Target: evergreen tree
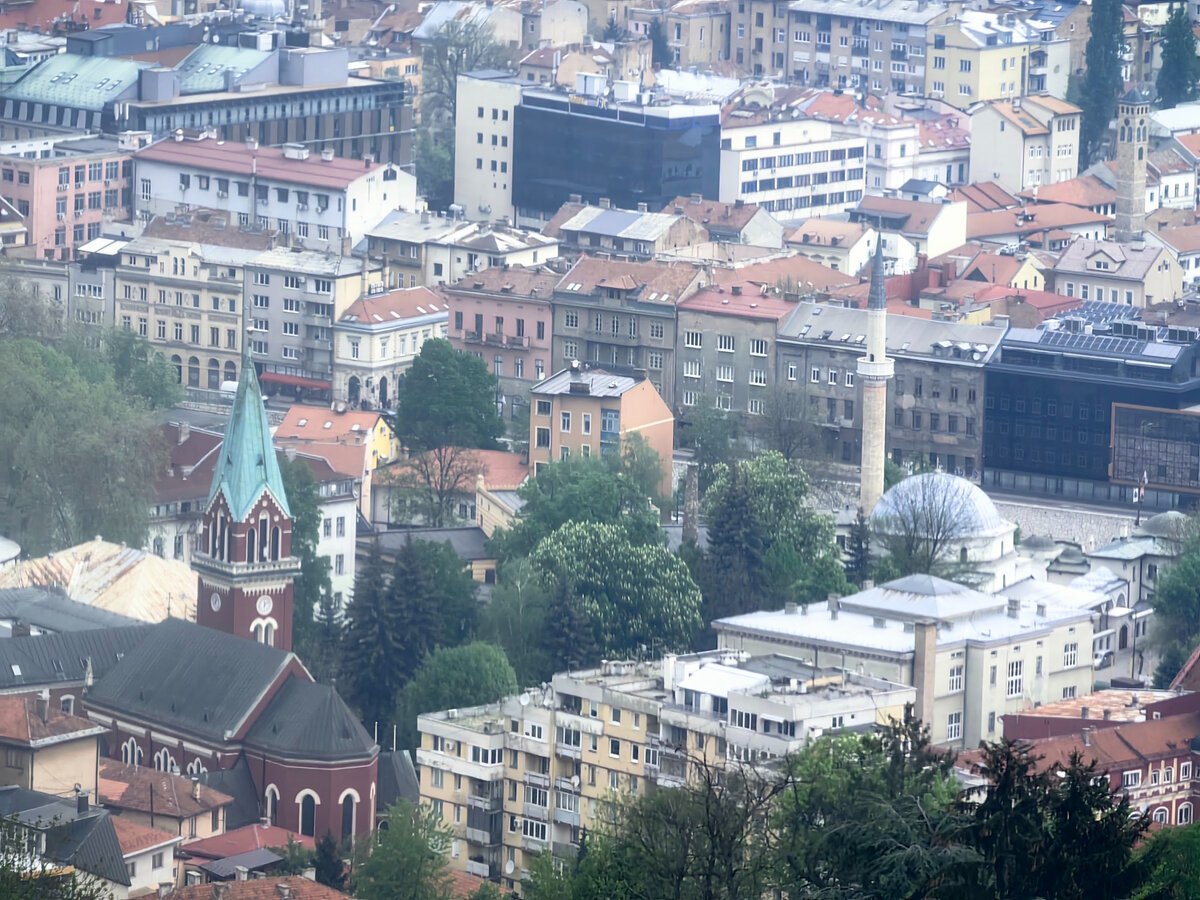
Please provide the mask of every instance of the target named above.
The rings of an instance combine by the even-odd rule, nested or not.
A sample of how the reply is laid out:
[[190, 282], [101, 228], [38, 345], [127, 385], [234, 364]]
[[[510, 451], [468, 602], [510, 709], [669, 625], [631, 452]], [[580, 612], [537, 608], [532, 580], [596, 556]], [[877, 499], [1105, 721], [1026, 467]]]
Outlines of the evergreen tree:
[[316, 614], [332, 597], [329, 557], [318, 554], [317, 548], [322, 517], [318, 486], [310, 468], [303, 459], [280, 458], [280, 470], [293, 522], [291, 548], [291, 554], [300, 560], [301, 568], [294, 584], [293, 601], [293, 647], [302, 660], [308, 661], [318, 655]]
[[346, 875], [345, 865], [336, 842], [331, 832], [328, 831], [317, 841], [314, 858], [315, 878], [316, 882], [341, 891], [345, 885]]
[[1170, 641], [1163, 649], [1154, 671], [1153, 680], [1153, 687], [1160, 690], [1167, 689], [1187, 660], [1189, 653], [1176, 641]]
[[437, 602], [437, 587], [417, 542], [408, 539], [397, 553], [393, 569], [389, 601], [396, 629], [395, 642], [399, 651], [388, 663], [396, 677], [387, 711], [394, 709], [395, 691], [412, 677], [428, 653], [438, 645], [442, 629], [442, 621]]
[[648, 32], [651, 43], [653, 64], [661, 68], [666, 68], [672, 65], [674, 61], [674, 56], [668, 41], [666, 31], [660, 18], [656, 17], [651, 21]]
[[354, 597], [347, 609], [347, 622], [343, 640], [342, 665], [348, 685], [347, 698], [357, 709], [369, 729], [374, 722], [384, 721], [393, 708], [394, 698], [403, 678], [398, 666], [403, 649], [398, 639], [399, 633], [386, 582], [386, 567], [377, 541], [372, 547], [365, 565], [356, 575]]
[[596, 641], [593, 626], [579, 599], [573, 595], [564, 582], [554, 585], [548, 606], [543, 630], [542, 647], [550, 663], [549, 669], [552, 673], [579, 668], [594, 664], [602, 655]]
[[870, 552], [871, 548], [871, 531], [869, 521], [860, 509], [849, 532], [846, 548], [847, 553], [846, 576], [849, 581], [860, 587], [869, 576], [871, 564]]
[[1196, 38], [1184, 3], [1172, 4], [1167, 22], [1163, 25], [1161, 41], [1162, 66], [1158, 74], [1156, 85], [1161, 108], [1171, 108], [1179, 104], [1195, 99], [1197, 78], [1200, 73], [1200, 62], [1196, 54]]
[[1123, 17], [1121, 0], [1093, 0], [1090, 18], [1090, 37], [1086, 46], [1086, 73], [1080, 96], [1080, 105], [1083, 111], [1080, 139], [1080, 171], [1098, 159], [1123, 87], [1120, 55], [1123, 42]]

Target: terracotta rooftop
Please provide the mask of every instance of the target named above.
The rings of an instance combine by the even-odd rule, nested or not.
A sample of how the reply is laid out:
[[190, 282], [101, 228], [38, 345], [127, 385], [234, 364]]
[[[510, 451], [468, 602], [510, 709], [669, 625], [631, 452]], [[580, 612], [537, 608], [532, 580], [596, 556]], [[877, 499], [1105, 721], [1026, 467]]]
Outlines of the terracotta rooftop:
[[[466, 474], [471, 483], [463, 485], [467, 491], [474, 491], [475, 485], [474, 478], [483, 475], [488, 488], [494, 490], [516, 490], [529, 476], [529, 465], [523, 461], [520, 454], [497, 450], [485, 450], [473, 449], [463, 452], [469, 455], [470, 471]], [[405, 475], [410, 469], [409, 461], [401, 459], [383, 467], [379, 474], [382, 482], [392, 481]]]
[[[1173, 691], [1143, 690], [1138, 691], [1122, 690], [1108, 690], [1098, 691], [1071, 699], [1049, 703], [1025, 712], [1036, 717], [1061, 717], [1081, 720], [1081, 728], [1088, 720], [1107, 719], [1112, 721], [1133, 722], [1145, 720], [1147, 704], [1177, 696]], [[1081, 712], [1088, 709], [1088, 718], [1084, 719]]]
[[101, 734], [104, 729], [88, 719], [67, 714], [54, 701], [48, 701], [46, 719], [38, 714], [36, 692], [18, 694], [0, 695], [0, 742], [34, 748]]
[[[222, 834], [186, 843], [182, 849], [190, 856], [211, 859], [220, 859], [255, 850], [287, 846], [289, 838], [295, 843], [308, 849], [315, 849], [315, 843], [312, 837], [295, 833], [281, 827], [272, 825], [252, 824]], [[345, 899], [339, 893], [338, 897]]]
[[111, 25], [120, 25], [125, 23], [128, 10], [128, 0], [113, 0], [84, 5], [72, 0], [38, 0], [28, 5], [6, 7], [6, 11], [0, 15], [0, 29], [12, 29], [36, 31], [48, 34], [67, 33], [81, 26], [88, 29], [96, 29]]
[[140, 237], [208, 245], [247, 250], [269, 250], [274, 246], [275, 232], [242, 229], [227, 211], [197, 210], [185, 214], [154, 217], [142, 233]]
[[864, 235], [867, 229], [863, 224], [824, 218], [810, 218], [786, 235], [786, 243], [790, 245], [806, 245], [836, 247], [841, 246], [852, 246]]
[[960, 278], [969, 279], [974, 275], [973, 280], [1005, 285], [1009, 284], [1022, 267], [1023, 261], [1012, 255], [988, 252], [979, 252], [960, 273]]
[[442, 297], [428, 288], [421, 286], [394, 290], [379, 294], [362, 297], [350, 305], [340, 318], [339, 322], [350, 322], [368, 325], [383, 325], [393, 322], [446, 312], [447, 308]]
[[966, 223], [967, 237], [973, 239], [1011, 235], [1030, 235], [1049, 229], [1062, 229], [1067, 227], [1109, 222], [1109, 216], [1079, 207], [1062, 203], [1047, 203], [1027, 206], [1019, 209], [969, 214]]
[[480, 291], [492, 293], [504, 293], [526, 298], [542, 298], [548, 300], [561, 275], [541, 266], [524, 267], [518, 266], [494, 266], [466, 276], [453, 285], [446, 285], [441, 288], [449, 292], [464, 291]]
[[797, 256], [748, 265], [734, 269], [714, 269], [713, 281], [719, 285], [745, 284], [766, 285], [770, 287], [789, 281], [802, 292], [808, 290], [825, 291], [835, 286], [859, 283], [857, 278], [802, 257]]
[[587, 204], [566, 202], [559, 209], [543, 227], [541, 233], [550, 237], [561, 238], [561, 226], [587, 207]]
[[305, 160], [285, 158], [283, 149], [261, 145], [253, 149], [246, 143], [203, 138], [198, 140], [162, 140], [137, 152], [136, 159], [216, 172], [232, 176], [256, 177], [260, 179], [307, 185], [316, 188], [343, 190], [362, 177], [375, 173], [385, 168], [384, 164], [338, 157], [325, 161], [319, 153], [313, 153]]
[[1085, 208], [1115, 204], [1116, 191], [1094, 175], [1084, 174], [1071, 179], [1053, 184], [1045, 185], [1022, 192], [1021, 197], [1036, 203], [1062, 203]]
[[100, 761], [99, 778], [100, 802], [107, 806], [183, 819], [207, 813], [232, 803], [234, 798], [204, 785], [192, 782], [190, 778], [144, 766], [129, 765], [116, 760], [104, 759]]
[[919, 122], [919, 140], [921, 147], [931, 151], [969, 148], [971, 141], [970, 131], [956, 124], [957, 117], [948, 117], [931, 122]]
[[[732, 283], [725, 286], [712, 286], [700, 290], [676, 306], [679, 310], [754, 319], [781, 320], [796, 308], [796, 303], [784, 300], [770, 287], [751, 284], [740, 285]], [[740, 293], [734, 293], [734, 287], [741, 288]]]
[[906, 218], [900, 229], [903, 234], [927, 234], [936, 219], [944, 208], [944, 204], [870, 195], [863, 198], [857, 209], [868, 214], [884, 214], [890, 217], [905, 216]]
[[297, 404], [290, 407], [273, 435], [277, 441], [316, 441], [325, 442], [348, 441], [357, 444], [366, 444], [372, 431], [380, 421], [386, 421], [380, 412], [351, 410], [337, 412], [321, 406], [309, 406]]
[[182, 838], [164, 831], [148, 827], [135, 822], [124, 816], [114, 815], [110, 817], [123, 855], [127, 857], [168, 843], [178, 843]]
[[1156, 232], [1156, 236], [1173, 249], [1179, 253], [1189, 253], [1200, 252], [1200, 225], [1190, 225], [1177, 227], [1164, 228]]
[[986, 212], [1015, 207], [1021, 205], [1021, 201], [994, 182], [979, 182], [972, 184], [959, 186], [949, 195], [953, 201], [967, 202], [967, 213]]
[[[228, 891], [224, 896], [225, 900], [280, 900], [284, 895], [293, 900], [346, 900], [346, 895], [334, 889], [299, 876], [287, 876], [223, 882]], [[212, 883], [178, 888], [165, 896], [167, 900], [212, 900], [215, 892]], [[286, 890], [279, 890], [282, 885]]]
[[1194, 156], [1200, 158], [1200, 132], [1194, 134], [1180, 135], [1176, 136], [1177, 141]]
[[731, 203], [702, 198], [698, 200], [691, 197], [679, 196], [665, 205], [661, 212], [667, 214], [683, 215], [689, 219], [710, 229], [714, 226], [738, 230], [744, 228], [758, 212], [760, 208], [756, 203]]
[[690, 264], [653, 262], [627, 262], [593, 258], [584, 253], [558, 283], [554, 291], [561, 296], [573, 294], [587, 295], [601, 288], [614, 288], [620, 290], [639, 290], [638, 298], [641, 302], [668, 303], [674, 304], [690, 294], [693, 284], [699, 280], [702, 271]]

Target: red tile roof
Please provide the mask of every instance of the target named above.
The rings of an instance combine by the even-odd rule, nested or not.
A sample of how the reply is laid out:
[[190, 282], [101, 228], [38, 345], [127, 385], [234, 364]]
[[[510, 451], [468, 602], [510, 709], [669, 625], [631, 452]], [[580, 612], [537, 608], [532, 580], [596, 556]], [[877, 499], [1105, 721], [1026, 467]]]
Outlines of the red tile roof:
[[37, 692], [20, 694], [0, 695], [0, 738], [7, 743], [18, 744], [28, 747], [56, 743], [95, 734], [100, 726], [88, 719], [66, 714], [56, 703], [48, 701], [46, 720], [37, 713]]
[[666, 214], [678, 214], [706, 227], [715, 226], [738, 230], [742, 229], [754, 218], [760, 208], [757, 204], [740, 202], [732, 203], [703, 198], [696, 200], [688, 196], [680, 196], [667, 203], [660, 212]]
[[857, 283], [858, 279], [802, 257], [797, 256], [729, 269], [721, 268], [713, 270], [713, 281], [719, 285], [745, 284], [766, 285], [772, 287], [789, 280], [802, 291], [807, 290], [809, 285], [816, 291], [825, 291], [832, 287]]
[[797, 303], [784, 300], [771, 289], [748, 282], [741, 286], [741, 294], [734, 294], [735, 282], [724, 286], [714, 286], [703, 289], [676, 306], [678, 310], [723, 315], [733, 317], [772, 320], [782, 320], [796, 308]]
[[1078, 207], [1061, 203], [1048, 203], [1028, 206], [1019, 209], [967, 214], [967, 238], [974, 239], [1015, 234], [1030, 235], [1049, 229], [1062, 229], [1066, 227], [1084, 225], [1109, 221], [1108, 216]]
[[235, 855], [255, 850], [287, 846], [289, 837], [296, 843], [308, 849], [316, 849], [313, 837], [297, 834], [279, 826], [256, 824], [252, 824], [218, 835], [190, 842], [184, 845], [182, 849], [191, 856], [212, 859], [222, 859]]
[[129, 856], [171, 842], [177, 842], [181, 839], [176, 835], [136, 823], [125, 817], [118, 815], [114, 815], [110, 817], [113, 824], [121, 851], [124, 856]]
[[860, 203], [858, 209], [870, 213], [882, 213], [890, 215], [907, 215], [907, 220], [901, 228], [902, 233], [917, 234], [926, 234], [942, 211], [945, 204], [871, 195], [867, 195]]
[[128, 0], [104, 0], [84, 5], [74, 0], [36, 0], [27, 6], [9, 9], [0, 15], [0, 29], [14, 29], [35, 31], [50, 34], [65, 34], [82, 29], [93, 29], [125, 23], [128, 7]]
[[309, 406], [297, 404], [290, 407], [274, 435], [277, 441], [316, 441], [331, 442], [345, 440], [358, 444], [366, 443], [372, 431], [381, 420], [386, 421], [380, 412], [348, 410], [344, 412], [336, 412], [322, 406]]
[[368, 325], [374, 325], [446, 311], [447, 307], [443, 297], [426, 287], [412, 287], [364, 297], [357, 300], [348, 307], [339, 320], [345, 322], [357, 322]]
[[[237, 881], [223, 882], [228, 889], [227, 900], [279, 900], [285, 893], [279, 890], [280, 885], [286, 887], [286, 895], [292, 900], [346, 900], [346, 895], [331, 888], [298, 876], [287, 876]], [[213, 884], [203, 884], [180, 888], [166, 895], [167, 900], [213, 900]]]
[[[514, 490], [527, 480], [529, 472], [529, 464], [523, 461], [520, 454], [497, 450], [475, 450], [466, 451], [471, 468], [467, 475], [470, 479], [470, 484], [464, 484], [464, 488], [471, 493], [475, 490], [475, 478], [480, 475], [484, 476], [487, 487], [492, 490]], [[377, 476], [385, 483], [395, 481], [410, 471], [409, 461], [401, 459], [382, 468]]]
[[1021, 201], [994, 182], [978, 182], [973, 184], [965, 185], [956, 188], [950, 195], [951, 200], [966, 202], [968, 214], [979, 212], [986, 212], [1015, 207], [1021, 205]]
[[1173, 249], [1181, 253], [1191, 253], [1200, 251], [1200, 225], [1191, 225], [1187, 226], [1173, 227], [1160, 229], [1155, 235]]
[[[595, 258], [584, 254], [559, 281], [555, 291], [562, 295], [578, 294], [586, 296], [600, 287], [631, 291], [643, 285], [639, 298], [640, 302], [674, 303], [689, 295], [693, 284], [699, 280], [701, 272], [697, 267], [684, 263], [644, 262], [627, 262]], [[581, 285], [573, 290], [568, 289], [571, 284]]]
[[254, 151], [245, 143], [204, 138], [197, 140], [162, 140], [135, 153], [137, 160], [159, 162], [176, 166], [185, 166], [233, 175], [249, 176], [253, 173], [259, 178], [343, 191], [352, 183], [383, 168], [383, 164], [337, 157], [327, 161], [318, 153], [313, 153], [305, 160], [286, 159], [283, 149], [261, 145]]
[[1086, 208], [1115, 203], [1116, 197], [1115, 189], [1109, 186], [1093, 175], [1085, 174], [1069, 180], [1042, 186], [1022, 192], [1021, 196], [1036, 203], [1063, 203]]
[[808, 245], [814, 246], [845, 247], [853, 246], [865, 233], [869, 226], [863, 224], [823, 218], [810, 218], [787, 234], [785, 240], [787, 244], [800, 247]]
[[142, 766], [129, 765], [113, 759], [102, 759], [99, 770], [99, 801], [106, 806], [182, 819], [208, 813], [231, 803], [233, 798], [208, 786], [195, 784], [187, 777]]

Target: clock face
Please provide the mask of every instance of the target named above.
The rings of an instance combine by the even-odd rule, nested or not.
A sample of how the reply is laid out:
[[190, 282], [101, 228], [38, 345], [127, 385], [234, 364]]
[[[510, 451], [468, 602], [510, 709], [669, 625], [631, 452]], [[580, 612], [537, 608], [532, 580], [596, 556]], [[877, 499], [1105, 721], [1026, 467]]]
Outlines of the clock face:
[[270, 597], [264, 595], [257, 599], [256, 609], [259, 615], [264, 616], [269, 615], [273, 607], [273, 603]]
[[215, 612], [220, 610], [221, 606], [221, 596], [217, 593], [212, 593], [210, 600], [211, 609]]

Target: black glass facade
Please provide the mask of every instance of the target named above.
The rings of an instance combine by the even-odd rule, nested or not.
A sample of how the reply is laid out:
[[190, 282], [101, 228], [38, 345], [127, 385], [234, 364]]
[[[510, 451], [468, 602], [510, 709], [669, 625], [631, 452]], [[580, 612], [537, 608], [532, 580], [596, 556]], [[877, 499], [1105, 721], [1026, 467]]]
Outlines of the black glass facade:
[[575, 193], [593, 205], [607, 197], [615, 207], [633, 209], [641, 202], [656, 212], [676, 197], [696, 193], [715, 198], [718, 194], [720, 125], [716, 107], [702, 107], [698, 113], [683, 112], [683, 107], [603, 107], [575, 101], [565, 95], [526, 94], [515, 112], [513, 202], [526, 215], [551, 215]]

